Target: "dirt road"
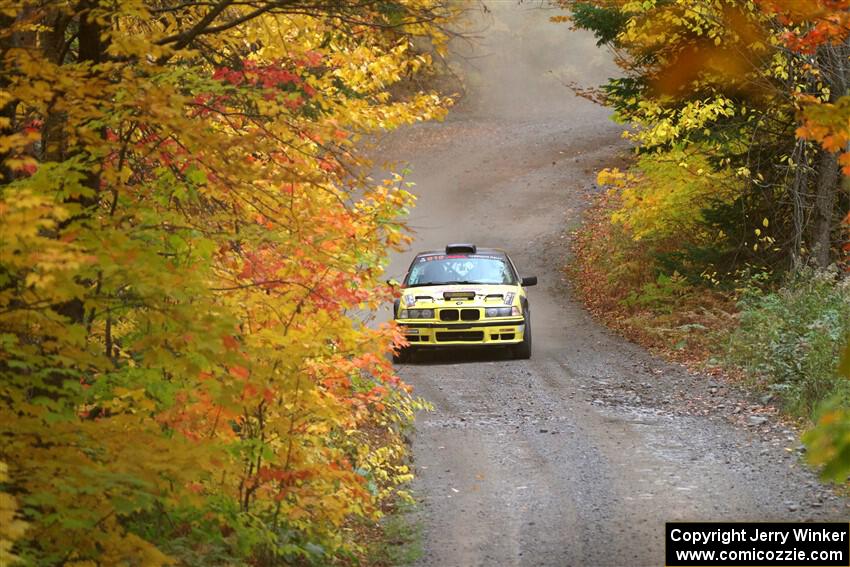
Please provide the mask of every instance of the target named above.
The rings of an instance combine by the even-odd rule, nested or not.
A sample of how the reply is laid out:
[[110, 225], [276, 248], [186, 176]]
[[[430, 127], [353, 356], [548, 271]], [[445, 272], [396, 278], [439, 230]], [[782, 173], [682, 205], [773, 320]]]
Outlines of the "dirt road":
[[[460, 353], [434, 356], [399, 368], [401, 374], [436, 410], [418, 417], [414, 450], [425, 542], [423, 565], [663, 565], [663, 523], [672, 520], [746, 520], [847, 519], [847, 502], [834, 497], [799, 462], [795, 436], [752, 412], [757, 409], [730, 388], [664, 363], [600, 327], [572, 298], [561, 271], [568, 260], [568, 231], [575, 228], [598, 169], [621, 159], [627, 150], [605, 110], [571, 95], [561, 80], [600, 83], [615, 70], [590, 38], [546, 21], [550, 15], [536, 4], [490, 1], [493, 10], [466, 66], [468, 95], [446, 123], [416, 127], [397, 134], [385, 144], [390, 156], [410, 163], [420, 199], [411, 219], [417, 251], [461, 240], [508, 249], [523, 275], [539, 275], [541, 284], [530, 291], [534, 315], [534, 352], [531, 361], [514, 361], [495, 353]], [[402, 275], [410, 255], [395, 257], [390, 274]]]

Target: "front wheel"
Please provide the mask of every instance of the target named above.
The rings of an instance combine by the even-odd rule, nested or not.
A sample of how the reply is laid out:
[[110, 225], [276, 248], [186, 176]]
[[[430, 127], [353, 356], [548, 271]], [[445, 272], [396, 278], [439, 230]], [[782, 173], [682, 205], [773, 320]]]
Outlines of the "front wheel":
[[522, 342], [514, 346], [512, 353], [514, 359], [530, 359], [532, 351], [532, 342], [531, 329], [530, 316], [527, 316], [525, 320], [524, 329], [524, 336]]
[[397, 352], [393, 352], [392, 358], [394, 363], [406, 363], [410, 361], [412, 357], [413, 351], [411, 347], [400, 347]]

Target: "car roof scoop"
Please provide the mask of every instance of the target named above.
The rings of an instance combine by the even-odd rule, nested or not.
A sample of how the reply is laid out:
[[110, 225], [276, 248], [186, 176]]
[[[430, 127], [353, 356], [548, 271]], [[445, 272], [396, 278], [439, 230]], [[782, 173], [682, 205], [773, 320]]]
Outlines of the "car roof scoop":
[[456, 243], [452, 244], [448, 244], [445, 249], [446, 254], [465, 253], [475, 254], [477, 252], [477, 248], [475, 244], [469, 243]]

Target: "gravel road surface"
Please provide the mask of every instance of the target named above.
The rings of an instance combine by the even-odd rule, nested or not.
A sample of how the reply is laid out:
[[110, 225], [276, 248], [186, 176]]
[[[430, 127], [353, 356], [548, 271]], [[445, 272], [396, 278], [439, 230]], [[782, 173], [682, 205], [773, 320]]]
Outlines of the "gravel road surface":
[[[599, 168], [622, 162], [628, 150], [606, 110], [573, 95], [563, 83], [599, 84], [615, 72], [605, 52], [595, 47], [593, 38], [547, 20], [554, 13], [533, 2], [489, 1], [491, 13], [478, 18], [471, 31], [480, 37], [464, 48], [464, 73], [469, 87], [465, 97], [446, 122], [405, 129], [382, 142], [384, 156], [410, 164], [419, 200], [410, 222], [415, 232], [414, 250], [441, 247], [454, 240], [507, 249], [523, 275], [538, 275], [541, 285], [531, 289], [534, 347], [531, 361], [514, 361], [496, 351], [433, 354], [398, 367], [401, 374], [435, 409], [419, 415], [413, 444], [425, 553], [420, 565], [554, 565], [663, 565], [663, 522], [679, 520], [848, 520], [848, 504], [818, 482], [801, 462], [796, 433], [763, 416], [764, 408], [730, 386], [664, 362], [599, 326], [572, 297], [562, 271], [569, 258], [569, 231], [576, 228]], [[401, 277], [412, 254], [395, 257], [389, 274]]]

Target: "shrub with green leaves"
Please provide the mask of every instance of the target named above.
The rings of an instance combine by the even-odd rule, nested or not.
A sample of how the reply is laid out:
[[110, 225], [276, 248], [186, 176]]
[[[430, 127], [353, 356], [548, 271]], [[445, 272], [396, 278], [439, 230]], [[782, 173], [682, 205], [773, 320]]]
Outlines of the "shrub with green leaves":
[[823, 400], [836, 396], [839, 404], [847, 404], [850, 399], [850, 387], [846, 379], [838, 376], [837, 370], [840, 353], [850, 332], [850, 278], [841, 278], [832, 270], [817, 271], [806, 269], [796, 275], [777, 291], [766, 293], [750, 290], [741, 301], [740, 327], [730, 336], [729, 355], [731, 361], [745, 369], [747, 373], [764, 380], [769, 389], [776, 391], [790, 413], [808, 417]]

